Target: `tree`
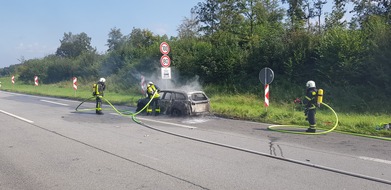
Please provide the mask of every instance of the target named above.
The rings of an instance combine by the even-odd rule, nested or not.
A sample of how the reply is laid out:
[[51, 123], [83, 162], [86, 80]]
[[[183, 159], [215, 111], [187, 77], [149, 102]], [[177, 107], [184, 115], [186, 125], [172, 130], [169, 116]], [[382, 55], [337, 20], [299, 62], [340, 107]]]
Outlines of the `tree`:
[[363, 71], [367, 74], [366, 78], [366, 82], [369, 86], [374, 87], [378, 90], [382, 92], [388, 97], [391, 92], [391, 40], [391, 27], [385, 22], [386, 18], [379, 16], [370, 16], [366, 22], [362, 26], [363, 33], [365, 33], [365, 45], [367, 50], [365, 59], [366, 67]]
[[334, 0], [334, 4], [331, 14], [332, 15], [326, 16], [325, 21], [326, 28], [341, 27], [345, 27], [346, 25], [346, 21], [341, 21], [345, 14], [346, 13], [345, 6], [347, 0]]
[[113, 27], [108, 35], [109, 37], [107, 41], [108, 50], [106, 51], [113, 51], [119, 49], [121, 45], [125, 42], [125, 38], [121, 32], [120, 29], [114, 28]]
[[354, 85], [363, 84], [362, 78], [367, 78], [363, 75], [366, 71], [366, 60], [368, 57], [368, 47], [365, 41], [365, 33], [356, 30], [352, 31], [337, 27], [330, 29], [322, 36], [322, 40], [318, 48], [319, 61], [318, 59], [319, 72], [323, 73], [318, 75], [328, 84], [333, 84], [336, 80], [341, 85]]
[[314, 7], [311, 6], [309, 2], [309, 0], [304, 0], [303, 9], [306, 12], [305, 17], [306, 21], [307, 19], [307, 27], [308, 27], [307, 31], [310, 32], [311, 28], [311, 24], [310, 20], [314, 17], [315, 17], [314, 11]]
[[303, 0], [282, 0], [283, 3], [288, 3], [289, 7], [287, 11], [287, 13], [291, 23], [290, 26], [293, 31], [303, 28], [304, 21], [305, 17], [305, 14], [302, 8], [303, 6]]
[[192, 13], [191, 18], [186, 18], [186, 16], [180, 25], [177, 30], [178, 32], [178, 37], [181, 39], [198, 37], [200, 36], [199, 33], [200, 27], [196, 19], [194, 13], [193, 15]]
[[26, 83], [33, 84], [34, 82], [34, 76], [38, 76], [40, 81], [45, 81], [47, 77], [47, 65], [42, 63], [39, 59], [32, 59], [25, 61], [18, 69], [19, 75], [18, 79]]
[[219, 21], [218, 16], [220, 9], [219, 5], [218, 0], [206, 0], [206, 2], [199, 2], [197, 6], [196, 6], [191, 9], [191, 13], [196, 15], [197, 22], [202, 23], [200, 30], [201, 31], [205, 33], [207, 35], [211, 35], [218, 30]]
[[318, 17], [318, 32], [320, 35], [321, 31], [321, 18], [323, 11], [322, 13], [323, 7], [323, 5], [327, 3], [327, 1], [325, 0], [318, 0], [315, 2], [314, 3], [315, 12], [314, 10], [314, 16]]
[[83, 32], [79, 34], [75, 35], [74, 35], [70, 32], [68, 33], [64, 33], [63, 39], [59, 41], [61, 44], [59, 48], [57, 48], [56, 55], [62, 57], [68, 57], [68, 58], [72, 57], [74, 58], [80, 55], [84, 52], [91, 51], [96, 51], [91, 46], [91, 39], [87, 34]]
[[131, 47], [137, 48], [148, 47], [152, 45], [156, 39], [151, 31], [146, 29], [133, 28], [133, 29], [129, 35], [128, 40], [128, 42], [133, 46]]
[[350, 0], [354, 3], [354, 7], [353, 11], [356, 13], [354, 18], [352, 22], [357, 22], [359, 26], [363, 24], [363, 23], [369, 19], [369, 16], [374, 15], [380, 16], [385, 18], [385, 22], [389, 24], [391, 24], [391, 1], [389, 0]]

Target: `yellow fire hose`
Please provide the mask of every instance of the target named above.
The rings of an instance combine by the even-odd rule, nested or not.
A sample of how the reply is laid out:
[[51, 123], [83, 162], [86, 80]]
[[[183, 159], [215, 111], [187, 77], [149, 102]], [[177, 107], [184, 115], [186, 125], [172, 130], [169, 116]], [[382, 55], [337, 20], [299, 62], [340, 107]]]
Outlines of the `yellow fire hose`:
[[[269, 130], [281, 132], [286, 133], [296, 134], [309, 135], [317, 135], [326, 134], [332, 132], [332, 131], [345, 134], [364, 137], [377, 139], [391, 141], [391, 138], [386, 137], [382, 137], [367, 135], [355, 133], [346, 132], [338, 131], [333, 131], [337, 128], [339, 120], [339, 119], [336, 113], [330, 106], [325, 103], [322, 102], [323, 105], [332, 111], [335, 116], [336, 120], [334, 126], [330, 129], [325, 131], [313, 133], [301, 132], [286, 130], [280, 129], [278, 128], [287, 127], [292, 127], [305, 128], [304, 126], [292, 125], [272, 125], [268, 127]], [[136, 115], [140, 114], [141, 112], [147, 108], [153, 99], [150, 99], [148, 102], [142, 109], [135, 113], [133, 113], [129, 111], [123, 111], [123, 112], [116, 109], [114, 105], [104, 97], [100, 97], [104, 100], [120, 115], [123, 116], [131, 116], [133, 121], [139, 124], [142, 124], [142, 122], [138, 120], [137, 121]], [[84, 109], [78, 109], [83, 103], [95, 97], [90, 97], [82, 102], [76, 107], [76, 111], [96, 110], [94, 109], [96, 108]], [[126, 113], [129, 112], [129, 114]]]
[[[115, 110], [115, 112], [122, 116], [131, 116], [133, 121], [139, 124], [141, 124], [141, 123], [135, 116], [139, 114], [148, 107], [151, 102], [152, 102], [153, 98], [151, 98], [148, 102], [142, 109], [135, 113], [134, 113], [127, 111], [122, 112], [117, 109], [116, 108], [112, 103], [102, 96], [99, 97], [101, 98], [110, 105], [113, 110]], [[95, 108], [85, 109], [78, 109], [83, 103], [91, 99], [96, 98], [95, 96], [88, 98], [81, 102], [75, 109], [76, 111], [80, 111], [95, 110]], [[154, 95], [158, 92], [154, 92], [156, 93], [152, 96], [154, 97]], [[125, 114], [128, 112], [129, 112], [129, 114]]]
[[365, 137], [369, 138], [378, 139], [382, 140], [391, 141], [391, 138], [385, 137], [381, 137], [368, 135], [355, 133], [339, 131], [334, 131], [337, 127], [338, 125], [339, 119], [336, 113], [330, 106], [325, 103], [322, 102], [323, 105], [332, 111], [335, 116], [336, 120], [335, 125], [330, 129], [325, 131], [313, 133], [303, 132], [292, 131], [288, 130], [278, 129], [279, 128], [286, 127], [290, 127], [305, 128], [304, 126], [292, 125], [272, 125], [267, 128], [270, 130], [277, 131], [279, 132], [295, 134], [310, 135], [315, 135], [326, 134], [332, 132], [332, 131], [339, 133], [347, 134], [357, 136]]
[[298, 134], [312, 135], [316, 135], [325, 134], [330, 132], [334, 130], [338, 125], [339, 120], [337, 115], [335, 111], [328, 105], [327, 104], [322, 102], [322, 105], [326, 106], [329, 109], [334, 113], [336, 120], [335, 125], [330, 129], [326, 131], [318, 132], [315, 133], [301, 132], [286, 130], [279, 129], [277, 128], [286, 127], [297, 127], [302, 128], [305, 126], [291, 125], [272, 125], [267, 128], [270, 130], [287, 133]]

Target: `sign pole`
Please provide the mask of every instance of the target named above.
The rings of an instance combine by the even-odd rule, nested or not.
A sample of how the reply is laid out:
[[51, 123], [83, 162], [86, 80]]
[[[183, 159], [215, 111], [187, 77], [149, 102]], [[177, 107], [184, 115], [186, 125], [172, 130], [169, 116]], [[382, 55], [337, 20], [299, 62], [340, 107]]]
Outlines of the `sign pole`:
[[269, 84], [273, 81], [274, 77], [274, 73], [270, 68], [266, 67], [262, 69], [259, 74], [259, 78], [260, 82], [264, 85], [264, 99], [265, 97], [264, 104], [267, 112], [267, 108], [269, 107]]

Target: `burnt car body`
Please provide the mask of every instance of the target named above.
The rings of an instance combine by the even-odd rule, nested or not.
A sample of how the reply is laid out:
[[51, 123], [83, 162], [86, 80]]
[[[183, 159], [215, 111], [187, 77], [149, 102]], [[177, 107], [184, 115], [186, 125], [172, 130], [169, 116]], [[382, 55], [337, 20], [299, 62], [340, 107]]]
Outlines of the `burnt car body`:
[[[168, 115], [177, 116], [189, 116], [207, 114], [210, 112], [210, 101], [206, 94], [202, 91], [193, 91], [171, 90], [162, 90], [159, 92], [160, 96], [159, 102], [161, 113]], [[137, 111], [141, 110], [148, 102], [149, 98], [139, 99], [137, 106]]]

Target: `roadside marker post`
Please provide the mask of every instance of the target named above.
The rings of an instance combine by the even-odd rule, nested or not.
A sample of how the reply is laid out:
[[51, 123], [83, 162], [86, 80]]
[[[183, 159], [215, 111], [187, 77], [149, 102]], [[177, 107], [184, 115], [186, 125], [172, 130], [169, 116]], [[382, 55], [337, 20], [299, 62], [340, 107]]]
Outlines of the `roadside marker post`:
[[38, 86], [39, 84], [38, 80], [38, 76], [34, 76], [34, 82], [35, 86]]
[[73, 77], [72, 81], [73, 81], [74, 97], [75, 95], [76, 97], [77, 85], [77, 77]]
[[274, 72], [270, 68], [266, 67], [262, 69], [259, 74], [259, 78], [260, 82], [264, 85], [264, 89], [265, 95], [264, 94], [265, 99], [264, 104], [266, 108], [266, 111], [269, 104], [269, 95], [270, 97], [269, 90], [269, 84], [273, 81], [274, 77]]

